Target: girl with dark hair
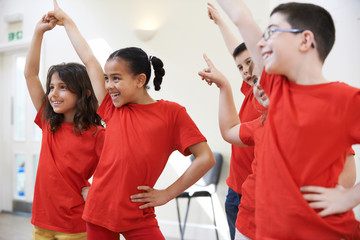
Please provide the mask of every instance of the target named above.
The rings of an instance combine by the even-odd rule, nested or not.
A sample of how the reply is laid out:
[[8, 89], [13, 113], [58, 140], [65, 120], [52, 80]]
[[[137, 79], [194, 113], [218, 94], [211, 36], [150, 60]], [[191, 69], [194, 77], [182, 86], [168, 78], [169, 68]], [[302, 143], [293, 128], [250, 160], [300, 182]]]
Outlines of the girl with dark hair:
[[42, 129], [42, 143], [36, 179], [31, 221], [34, 226], [32, 239], [66, 239], [79, 240], [86, 239], [86, 223], [81, 219], [85, 203], [84, 199], [90, 184], [88, 180], [93, 174], [98, 162], [102, 148], [105, 135], [100, 116], [96, 114], [98, 103], [91, 85], [86, 69], [83, 65], [75, 63], [61, 64], [51, 66], [48, 72], [45, 93], [38, 75], [39, 71], [41, 44], [45, 32], [55, 27], [56, 19], [49, 19], [44, 16], [36, 26], [32, 41], [26, 61], [24, 73], [31, 99], [38, 113], [34, 122]]
[[[88, 130], [92, 125], [96, 127], [102, 125], [100, 116], [96, 112], [98, 107], [98, 103], [92, 88], [90, 80], [86, 70], [85, 66], [77, 63], [61, 63], [63, 64], [54, 65], [49, 68], [47, 76], [46, 89], [46, 96], [52, 93], [53, 87], [52, 78], [55, 73], [66, 86], [70, 92], [76, 95], [77, 99], [75, 103], [76, 107], [76, 111], [73, 117], [74, 127], [74, 132], [81, 135], [81, 130]], [[65, 115], [63, 114], [56, 113], [50, 101], [45, 101], [44, 114], [44, 118], [49, 120], [50, 132], [55, 132], [61, 125], [64, 121]]]
[[[151, 65], [154, 70], [154, 80], [155, 90], [159, 90], [165, 73], [162, 61], [156, 57], [149, 57], [142, 49], [133, 47], [121, 49], [111, 54], [106, 63], [103, 71], [86, 41], [82, 36], [74, 23], [58, 6], [54, 0], [55, 10], [47, 14], [56, 18], [59, 25], [63, 25], [76, 51], [88, 70], [97, 74], [99, 78], [91, 79], [98, 100], [101, 104], [98, 111], [99, 115], [104, 119], [107, 128], [103, 151], [97, 168], [94, 174], [93, 183], [88, 194], [83, 218], [87, 223], [87, 236], [89, 240], [108, 239], [119, 239], [121, 234], [127, 239], [164, 239], [155, 217], [154, 207], [162, 205], [174, 198], [193, 184], [199, 179], [215, 164], [215, 160], [205, 138], [198, 129], [183, 107], [176, 103], [163, 100], [154, 100], [149, 94], [147, 90], [148, 83], [151, 77]], [[164, 168], [171, 153], [176, 150], [185, 155], [193, 154], [195, 159], [183, 175], [168, 187], [162, 190], [152, 189]]]

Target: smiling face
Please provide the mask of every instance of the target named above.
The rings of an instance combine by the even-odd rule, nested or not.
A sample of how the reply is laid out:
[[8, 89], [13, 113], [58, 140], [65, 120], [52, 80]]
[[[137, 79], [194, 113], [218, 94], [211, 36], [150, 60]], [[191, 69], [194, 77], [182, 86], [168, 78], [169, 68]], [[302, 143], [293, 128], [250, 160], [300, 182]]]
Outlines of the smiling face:
[[59, 114], [64, 114], [64, 121], [67, 122], [73, 122], [73, 119], [77, 109], [76, 107], [76, 103], [78, 98], [76, 94], [71, 92], [68, 88], [65, 82], [61, 80], [57, 72], [55, 72], [51, 77], [49, 88], [48, 99], [50, 104], [55, 112]]
[[251, 85], [252, 85], [251, 76], [251, 72], [250, 74], [249, 68], [251, 64], [252, 60], [248, 51], [246, 49], [243, 51], [235, 57], [235, 61], [238, 68], [244, 81]]
[[[265, 69], [268, 73], [281, 74], [287, 76], [286, 72], [293, 69], [297, 66], [297, 62], [299, 59], [298, 52], [299, 46], [302, 40], [301, 33], [296, 33], [275, 31], [266, 41], [262, 38], [257, 45], [260, 47], [263, 58]], [[284, 15], [280, 13], [276, 13], [271, 16], [269, 25], [267, 28], [273, 29], [277, 28], [284, 29], [291, 29], [290, 24], [286, 20]]]
[[139, 91], [138, 80], [137, 76], [135, 76], [129, 71], [128, 64], [125, 60], [118, 58], [114, 58], [107, 61], [104, 68], [105, 72], [104, 76], [105, 78], [105, 87], [109, 94], [113, 102], [114, 106], [119, 108], [128, 103], [136, 103], [138, 98]]

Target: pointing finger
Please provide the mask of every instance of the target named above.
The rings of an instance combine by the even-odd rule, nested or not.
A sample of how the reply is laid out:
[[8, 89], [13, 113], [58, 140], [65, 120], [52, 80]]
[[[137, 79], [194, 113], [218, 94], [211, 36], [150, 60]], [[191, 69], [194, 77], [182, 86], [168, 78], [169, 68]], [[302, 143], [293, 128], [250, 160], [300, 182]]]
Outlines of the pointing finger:
[[206, 54], [203, 55], [205, 61], [206, 61], [207, 64], [209, 68], [213, 68], [214, 66], [210, 59], [208, 58]]
[[53, 0], [54, 8], [54, 9], [58, 9], [59, 7], [59, 6], [56, 0]]

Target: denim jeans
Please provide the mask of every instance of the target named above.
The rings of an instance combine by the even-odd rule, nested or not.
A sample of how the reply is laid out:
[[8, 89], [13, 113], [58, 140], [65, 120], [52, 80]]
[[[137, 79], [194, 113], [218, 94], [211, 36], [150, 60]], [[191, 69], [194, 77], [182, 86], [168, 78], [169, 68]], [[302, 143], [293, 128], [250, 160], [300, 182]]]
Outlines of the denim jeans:
[[234, 240], [235, 236], [235, 228], [236, 230], [235, 224], [239, 208], [238, 207], [240, 203], [241, 199], [241, 194], [239, 194], [234, 191], [230, 188], [229, 187], [227, 197], [226, 195], [225, 207], [230, 233], [231, 240]]

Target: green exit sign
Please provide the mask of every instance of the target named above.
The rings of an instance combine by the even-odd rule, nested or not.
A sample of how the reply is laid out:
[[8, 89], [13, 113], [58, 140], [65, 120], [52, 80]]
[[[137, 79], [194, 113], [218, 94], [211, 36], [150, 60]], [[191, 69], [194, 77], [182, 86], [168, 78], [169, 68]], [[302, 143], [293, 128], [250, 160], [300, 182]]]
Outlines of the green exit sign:
[[17, 40], [21, 40], [23, 37], [23, 33], [21, 29], [20, 31], [12, 32], [11, 31], [8, 35], [8, 40], [9, 42]]

